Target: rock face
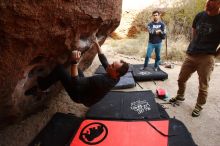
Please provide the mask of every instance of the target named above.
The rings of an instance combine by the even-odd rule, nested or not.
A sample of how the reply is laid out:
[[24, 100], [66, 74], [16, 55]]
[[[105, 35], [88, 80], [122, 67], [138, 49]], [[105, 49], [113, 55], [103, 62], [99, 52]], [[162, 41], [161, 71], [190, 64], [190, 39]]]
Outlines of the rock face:
[[24, 92], [35, 83], [36, 77], [39, 74], [48, 74], [57, 63], [67, 63], [72, 50], [80, 50], [83, 54], [80, 63], [80, 68], [85, 69], [90, 66], [96, 54], [96, 50], [92, 46], [92, 42], [91, 41], [92, 35], [96, 35], [101, 45], [103, 43], [108, 35], [116, 29], [120, 22], [122, 0], [39, 0], [1, 0], [0, 3], [0, 82], [0, 124], [1, 126], [7, 123], [13, 122], [40, 108], [51, 95], [55, 94], [59, 91], [57, 86], [50, 87], [50, 91], [42, 93], [36, 97], [30, 96], [25, 96]]

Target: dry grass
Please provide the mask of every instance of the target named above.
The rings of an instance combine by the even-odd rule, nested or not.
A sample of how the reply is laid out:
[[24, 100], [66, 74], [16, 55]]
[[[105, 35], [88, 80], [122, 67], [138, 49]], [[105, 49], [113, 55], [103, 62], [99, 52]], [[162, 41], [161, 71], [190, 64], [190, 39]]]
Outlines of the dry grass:
[[162, 52], [163, 55], [162, 55], [164, 59], [176, 61], [183, 61], [183, 60], [185, 57], [185, 53], [189, 43], [185, 37], [184, 36], [180, 36], [177, 38], [173, 40], [173, 39], [168, 36], [167, 43], [167, 55], [166, 57], [165, 48], [166, 48], [164, 43], [163, 48], [164, 48]]
[[[109, 39], [105, 44], [109, 45], [115, 52], [122, 54], [144, 58], [146, 53], [146, 49], [148, 40], [148, 33], [146, 32], [141, 32], [134, 38], [128, 38], [117, 40]], [[168, 40], [167, 55], [166, 57], [166, 48], [165, 41], [163, 41], [163, 43], [161, 55], [163, 60], [181, 61], [184, 59], [185, 55], [185, 50], [186, 50], [189, 43], [185, 38], [184, 36], [180, 36], [174, 40], [172, 38], [168, 37], [167, 42]]]
[[111, 38], [111, 40], [107, 42], [109, 46], [111, 46], [114, 51], [121, 54], [129, 55], [134, 56], [138, 56], [143, 57], [145, 53], [146, 44], [147, 40], [147, 35], [145, 33], [142, 33], [138, 34], [136, 38], [128, 38], [117, 40], [112, 40]]

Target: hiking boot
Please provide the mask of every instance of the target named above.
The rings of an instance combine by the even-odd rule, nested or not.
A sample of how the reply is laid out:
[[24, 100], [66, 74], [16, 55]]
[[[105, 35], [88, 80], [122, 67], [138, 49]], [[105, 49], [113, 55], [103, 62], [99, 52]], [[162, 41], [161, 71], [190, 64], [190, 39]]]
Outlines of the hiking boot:
[[192, 117], [196, 117], [200, 116], [200, 113], [202, 109], [203, 109], [201, 105], [197, 104], [196, 105], [192, 113]]
[[46, 94], [48, 93], [52, 91], [51, 90], [50, 88], [43, 90], [42, 90], [36, 85], [32, 87], [24, 92], [25, 95], [28, 96], [32, 95], [35, 96], [41, 94], [39, 93]]
[[178, 95], [174, 97], [169, 100], [169, 102], [183, 101], [185, 100], [184, 96], [182, 95]]

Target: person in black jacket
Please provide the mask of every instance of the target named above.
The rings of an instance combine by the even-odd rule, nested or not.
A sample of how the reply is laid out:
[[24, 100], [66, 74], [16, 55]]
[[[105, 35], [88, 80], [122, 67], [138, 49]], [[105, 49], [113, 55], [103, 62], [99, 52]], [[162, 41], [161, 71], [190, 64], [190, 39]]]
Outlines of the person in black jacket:
[[107, 73], [105, 74], [101, 74], [88, 77], [84, 77], [83, 73], [78, 69], [78, 62], [81, 56], [81, 52], [76, 50], [72, 52], [72, 56], [71, 58], [72, 62], [71, 71], [71, 75], [66, 71], [63, 65], [57, 65], [48, 76], [44, 77], [38, 77], [37, 80], [38, 85], [31, 88], [25, 92], [25, 95], [32, 95], [36, 93], [39, 89], [42, 91], [47, 89], [52, 85], [58, 81], [62, 81], [61, 82], [68, 94], [74, 102], [81, 103], [87, 106], [90, 106], [94, 104], [103, 98], [105, 94], [111, 90], [118, 82], [121, 76], [123, 76], [127, 72], [129, 67], [128, 63], [124, 62], [123, 60], [117, 61], [115, 61], [111, 64], [109, 64], [107, 59], [103, 53], [100, 46], [97, 41], [97, 39], [95, 39], [94, 44], [97, 49], [99, 59], [101, 63], [105, 69]]
[[195, 17], [192, 26], [192, 31], [193, 37], [187, 49], [186, 56], [180, 71], [178, 81], [178, 87], [177, 95], [169, 100], [172, 102], [176, 102], [177, 100], [181, 101], [185, 100], [184, 96], [186, 87], [186, 83], [193, 73], [197, 71], [199, 78], [199, 92], [197, 97], [197, 101], [194, 109], [192, 112], [192, 117], [198, 117], [204, 106], [206, 102], [208, 94], [209, 83], [211, 75], [214, 69], [215, 57], [220, 56], [220, 49], [218, 48], [220, 41], [220, 0], [207, 0], [206, 5], [205, 11], [199, 12]]

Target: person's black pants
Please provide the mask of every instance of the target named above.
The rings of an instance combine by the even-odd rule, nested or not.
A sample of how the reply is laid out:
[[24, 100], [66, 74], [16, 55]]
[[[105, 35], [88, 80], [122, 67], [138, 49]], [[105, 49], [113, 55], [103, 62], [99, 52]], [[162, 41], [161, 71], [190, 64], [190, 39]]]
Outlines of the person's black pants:
[[[74, 97], [78, 98], [77, 96], [78, 94], [76, 82], [74, 82], [75, 79], [68, 73], [62, 65], [57, 65], [52, 71], [50, 74], [45, 77], [39, 77], [38, 80], [39, 87], [41, 90], [45, 90], [49, 88], [52, 85], [58, 81], [62, 81], [61, 82], [66, 91], [72, 99]], [[79, 77], [84, 77], [84, 75], [82, 71], [80, 70], [78, 70]], [[78, 75], [77, 77], [74, 78], [78, 78]]]

